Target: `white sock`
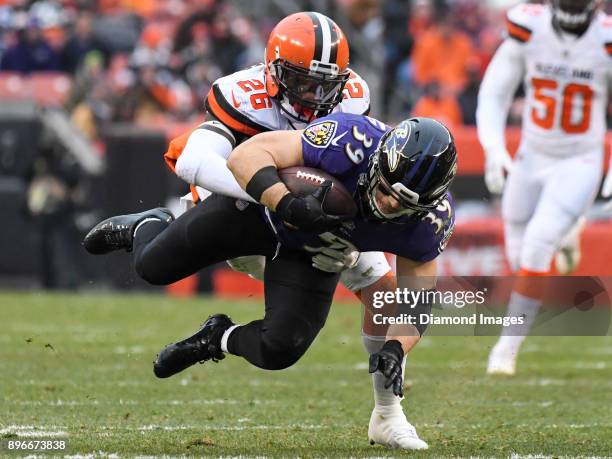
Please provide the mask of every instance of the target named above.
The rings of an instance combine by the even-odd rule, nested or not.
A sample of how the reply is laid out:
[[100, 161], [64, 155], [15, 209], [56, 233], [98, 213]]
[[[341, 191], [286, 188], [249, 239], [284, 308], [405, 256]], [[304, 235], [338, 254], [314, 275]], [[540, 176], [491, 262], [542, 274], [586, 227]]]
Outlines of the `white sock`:
[[[375, 410], [382, 414], [386, 413], [391, 414], [398, 410], [402, 411], [401, 404], [402, 398], [397, 396], [393, 392], [392, 387], [385, 389], [385, 378], [383, 374], [377, 371], [371, 375], [374, 395], [375, 406]], [[362, 339], [365, 348], [369, 355], [378, 352], [384, 344], [385, 339], [381, 337], [376, 337], [363, 334]], [[402, 364], [402, 378], [404, 378], [406, 362], [405, 355]]]
[[220, 345], [223, 352], [228, 353], [227, 345], [229, 337], [233, 330], [241, 326], [242, 325], [233, 325], [226, 330], [222, 336]]
[[524, 317], [523, 324], [518, 324], [503, 328], [501, 335], [495, 347], [497, 352], [516, 354], [525, 338], [527, 336], [541, 305], [541, 300], [527, 297], [517, 292], [512, 292], [506, 315], [508, 317]]
[[150, 218], [145, 218], [145, 219], [138, 223], [134, 230], [133, 235], [134, 238], [136, 235], [136, 233], [140, 228], [142, 226], [146, 223], [153, 221], [161, 222], [159, 221], [162, 221], [158, 218], [154, 217], [148, 217]]

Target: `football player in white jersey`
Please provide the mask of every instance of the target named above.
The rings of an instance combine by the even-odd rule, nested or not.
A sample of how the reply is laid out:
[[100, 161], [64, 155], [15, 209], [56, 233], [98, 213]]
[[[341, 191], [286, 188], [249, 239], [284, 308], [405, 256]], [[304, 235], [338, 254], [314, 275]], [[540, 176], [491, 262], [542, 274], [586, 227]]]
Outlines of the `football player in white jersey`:
[[[193, 186], [191, 195], [196, 203], [212, 192], [252, 202], [251, 197], [242, 190], [226, 166], [226, 161], [234, 147], [257, 133], [274, 130], [303, 129], [309, 121], [333, 112], [368, 114], [370, 106], [369, 89], [366, 82], [349, 68], [349, 47], [343, 32], [330, 18], [315, 12], [301, 12], [290, 15], [277, 24], [271, 33], [266, 47], [265, 62], [218, 79], [206, 97], [207, 121], [194, 130], [172, 141], [165, 157], [168, 166], [181, 178]], [[337, 249], [313, 256], [313, 264], [325, 271], [342, 272], [341, 282], [366, 303], [374, 291], [394, 289], [397, 284], [386, 258], [382, 252], [358, 253], [354, 246], [339, 244]], [[381, 373], [374, 373], [373, 378], [375, 405], [370, 422], [369, 435], [371, 441], [393, 447], [411, 449], [421, 449], [428, 446], [416, 434], [412, 425], [407, 421], [400, 404], [401, 399], [393, 394], [392, 388], [384, 388], [385, 378]], [[227, 261], [233, 269], [246, 273], [257, 279], [263, 279], [265, 256], [249, 256]], [[369, 354], [377, 353], [384, 342], [384, 336], [365, 329], [363, 333], [364, 346]]]
[[[506, 315], [526, 317], [523, 326], [505, 329], [489, 355], [488, 374], [514, 374], [518, 351], [541, 305], [542, 283], [529, 282], [535, 276], [543, 276], [550, 272], [553, 258], [595, 199], [601, 181], [608, 92], [612, 68], [612, 19], [599, 10], [600, 2], [596, 0], [555, 0], [546, 5], [520, 4], [507, 12], [507, 37], [496, 52], [487, 70], [479, 92], [477, 115], [478, 136], [486, 155], [485, 180], [490, 193], [499, 193], [503, 190], [502, 200], [506, 253], [510, 266], [517, 276]], [[507, 115], [513, 96], [522, 80], [526, 94], [523, 114], [521, 142], [514, 162], [507, 152], [504, 133]], [[504, 188], [505, 172], [509, 176]]]

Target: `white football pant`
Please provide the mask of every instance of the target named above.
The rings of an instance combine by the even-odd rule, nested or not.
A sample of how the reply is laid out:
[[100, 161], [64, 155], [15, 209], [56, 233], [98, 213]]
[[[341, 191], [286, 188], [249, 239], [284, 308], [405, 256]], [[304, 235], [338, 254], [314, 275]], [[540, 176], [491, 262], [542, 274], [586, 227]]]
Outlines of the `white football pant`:
[[592, 204], [597, 194], [601, 180], [603, 155], [600, 148], [582, 155], [562, 158], [529, 152], [519, 151], [514, 167], [508, 178], [502, 198], [502, 214], [504, 222], [506, 254], [513, 272], [523, 269], [538, 272], [548, 272], [556, 250], [560, 247], [567, 233]]

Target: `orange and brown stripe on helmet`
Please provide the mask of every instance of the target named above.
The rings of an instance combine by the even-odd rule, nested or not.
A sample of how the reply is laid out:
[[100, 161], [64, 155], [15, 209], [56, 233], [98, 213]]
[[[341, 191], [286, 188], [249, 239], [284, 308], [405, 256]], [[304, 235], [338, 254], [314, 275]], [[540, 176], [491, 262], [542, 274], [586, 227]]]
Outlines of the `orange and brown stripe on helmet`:
[[312, 60], [310, 64], [310, 70], [319, 73], [337, 75], [345, 72], [348, 68], [349, 54], [349, 49], [347, 41], [342, 31], [333, 20], [323, 14], [315, 12], [308, 12], [307, 14], [312, 22], [314, 29], [314, 51]]

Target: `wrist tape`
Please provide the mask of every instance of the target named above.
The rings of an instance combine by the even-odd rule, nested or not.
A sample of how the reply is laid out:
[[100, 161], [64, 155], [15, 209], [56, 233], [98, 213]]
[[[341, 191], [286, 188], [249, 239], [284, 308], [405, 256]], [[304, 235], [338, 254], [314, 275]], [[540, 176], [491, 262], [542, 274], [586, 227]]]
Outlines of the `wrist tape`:
[[246, 186], [246, 192], [258, 202], [260, 202], [262, 194], [269, 188], [274, 185], [281, 182], [281, 180], [278, 174], [278, 170], [273, 166], [266, 166], [256, 172]]

